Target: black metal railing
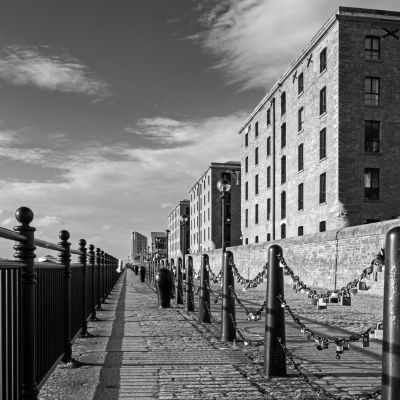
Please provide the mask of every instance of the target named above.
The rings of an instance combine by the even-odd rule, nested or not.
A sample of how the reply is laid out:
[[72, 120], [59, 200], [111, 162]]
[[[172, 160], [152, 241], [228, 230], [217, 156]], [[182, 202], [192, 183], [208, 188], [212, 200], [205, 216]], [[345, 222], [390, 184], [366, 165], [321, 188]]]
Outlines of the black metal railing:
[[[86, 250], [86, 240], [79, 240], [79, 250], [70, 249], [69, 232], [62, 230], [59, 236], [61, 240], [58, 244], [47, 242], [34, 237], [35, 228], [29, 226], [33, 219], [33, 211], [23, 206], [16, 211], [16, 217], [20, 225], [15, 227], [13, 231], [0, 227], [0, 238], [16, 241], [14, 247], [16, 260], [0, 260], [0, 396], [1, 400], [37, 399], [39, 390], [60, 360], [72, 362], [72, 342], [78, 334], [87, 335], [87, 320], [90, 315], [92, 320], [96, 320], [96, 308], [101, 310], [101, 302], [104, 302], [121, 274], [117, 271], [118, 260], [98, 248], [99, 260], [96, 259], [93, 244]], [[59, 263], [34, 263], [36, 246], [59, 252]], [[70, 264], [71, 255], [79, 256], [78, 263]]]

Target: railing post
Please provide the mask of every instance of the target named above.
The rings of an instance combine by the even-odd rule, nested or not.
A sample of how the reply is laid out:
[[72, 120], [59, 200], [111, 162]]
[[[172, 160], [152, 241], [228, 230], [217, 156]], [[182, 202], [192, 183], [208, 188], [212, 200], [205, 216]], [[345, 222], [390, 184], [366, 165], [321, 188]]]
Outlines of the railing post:
[[101, 283], [101, 303], [106, 303], [105, 298], [105, 280], [106, 282], [105, 275], [106, 275], [105, 272], [106, 268], [105, 267], [105, 253], [102, 249], [100, 253], [101, 265], [101, 276], [102, 274]]
[[228, 251], [223, 254], [223, 285], [222, 298], [221, 321], [221, 341], [233, 341], [236, 336], [236, 331], [234, 326], [235, 316], [235, 305], [230, 286], [234, 289], [234, 281], [231, 263], [233, 259], [233, 254]]
[[59, 259], [61, 263], [65, 265], [65, 301], [64, 324], [65, 329], [64, 340], [64, 355], [62, 360], [65, 364], [72, 361], [72, 349], [71, 326], [72, 320], [71, 301], [71, 281], [72, 273], [70, 265], [71, 256], [70, 249], [71, 243], [67, 242], [70, 237], [69, 232], [65, 230], [61, 230], [58, 237], [62, 240], [58, 243], [64, 250], [59, 253]]
[[96, 302], [97, 300], [97, 305], [96, 309], [99, 311], [103, 310], [101, 306], [101, 290], [102, 286], [101, 279], [102, 281], [101, 264], [101, 252], [100, 248], [96, 248], [96, 262], [98, 274], [97, 275], [97, 297]]
[[29, 225], [32, 221], [34, 217], [33, 213], [28, 207], [19, 207], [15, 214], [17, 220], [21, 225], [14, 227], [14, 230], [26, 237], [26, 241], [17, 244], [13, 247], [15, 251], [14, 256], [25, 264], [22, 273], [22, 299], [21, 308], [22, 316], [21, 321], [22, 325], [21, 334], [22, 338], [21, 347], [21, 370], [22, 374], [21, 385], [21, 398], [24, 400], [37, 400], [39, 391], [36, 380], [36, 331], [35, 327], [36, 313], [35, 305], [36, 275], [34, 263], [35, 253], [34, 236], [35, 228]]
[[188, 258], [188, 262], [186, 264], [186, 306], [185, 308], [186, 312], [193, 312], [194, 310], [194, 306], [193, 285], [193, 263], [191, 258]]
[[182, 274], [181, 259], [178, 259], [178, 261], [176, 269], [176, 304], [183, 304], [182, 281]]
[[81, 335], [85, 336], [88, 334], [87, 327], [87, 314], [86, 316], [87, 308], [87, 302], [88, 304], [87, 297], [87, 255], [86, 242], [84, 239], [80, 239], [78, 243], [79, 243], [79, 248], [82, 254], [79, 257], [80, 264], [82, 264], [82, 273], [83, 277], [82, 290], [83, 294], [82, 315], [82, 322]]
[[383, 324], [382, 363], [382, 400], [395, 400], [399, 398], [400, 388], [400, 325], [399, 327], [400, 314], [400, 227], [396, 227], [389, 230], [386, 236], [385, 249], [384, 295]]
[[209, 273], [207, 267], [209, 263], [208, 259], [208, 255], [203, 254], [201, 260], [200, 283], [199, 309], [199, 322], [209, 323], [211, 322], [210, 307], [210, 303], [209, 280]]
[[283, 270], [280, 266], [277, 256], [282, 255], [282, 248], [277, 245], [272, 245], [268, 251], [268, 264], [266, 296], [266, 314], [265, 325], [264, 348], [264, 374], [266, 378], [278, 376], [286, 376], [286, 358], [284, 352], [277, 339], [279, 337], [285, 344], [285, 325], [284, 310], [281, 306], [280, 301], [277, 296], [280, 295], [284, 298]]
[[109, 261], [109, 254], [107, 253], [104, 254], [105, 260], [105, 298], [108, 298], [109, 292], [110, 292], [109, 277], [110, 264]]
[[92, 283], [91, 281], [92, 289], [91, 310], [91, 314], [90, 318], [91, 320], [95, 320], [97, 319], [96, 314], [96, 302], [95, 291], [96, 283], [95, 274], [96, 270], [95, 265], [95, 250], [94, 252], [95, 247], [92, 243], [89, 246], [89, 264], [91, 265], [92, 269]]

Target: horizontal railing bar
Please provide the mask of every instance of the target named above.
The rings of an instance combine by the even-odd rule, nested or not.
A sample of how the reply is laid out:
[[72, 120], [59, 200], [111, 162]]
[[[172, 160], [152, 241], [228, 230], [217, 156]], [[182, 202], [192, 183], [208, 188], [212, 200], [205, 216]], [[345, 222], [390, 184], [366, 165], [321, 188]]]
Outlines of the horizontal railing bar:
[[26, 238], [25, 236], [8, 229], [1, 227], [0, 228], [0, 237], [5, 239], [19, 241], [19, 242], [23, 242], [27, 239]]
[[0, 268], [3, 269], [18, 269], [23, 268], [27, 265], [23, 263], [23, 262], [11, 260], [3, 259], [4, 260], [0, 260]]
[[45, 241], [38, 239], [35, 238], [35, 245], [38, 247], [45, 248], [57, 251], [64, 251], [64, 248], [61, 246]]
[[65, 265], [60, 263], [46, 262], [35, 262], [35, 269], [64, 269], [65, 267]]
[[71, 249], [70, 252], [71, 254], [80, 255], [84, 255], [82, 254], [84, 253], [79, 250], [75, 250]]

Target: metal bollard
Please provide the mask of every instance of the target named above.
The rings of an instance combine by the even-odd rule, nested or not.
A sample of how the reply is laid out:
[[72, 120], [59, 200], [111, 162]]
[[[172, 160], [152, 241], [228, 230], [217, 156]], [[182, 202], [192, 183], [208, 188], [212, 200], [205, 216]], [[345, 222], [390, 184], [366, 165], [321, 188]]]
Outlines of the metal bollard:
[[141, 266], [140, 269], [140, 279], [142, 283], [145, 282], [146, 270], [147, 269], [143, 266]]
[[181, 259], [178, 259], [178, 264], [176, 270], [176, 277], [175, 294], [176, 304], [183, 304], [183, 291], [182, 272], [182, 268]]
[[22, 327], [21, 328], [22, 339], [21, 344], [21, 371], [22, 375], [21, 384], [21, 399], [26, 400], [37, 400], [39, 391], [36, 379], [36, 339], [35, 334], [36, 310], [35, 303], [36, 281], [36, 275], [34, 261], [35, 256], [34, 233], [36, 229], [29, 225], [32, 221], [34, 217], [33, 211], [26, 207], [19, 207], [15, 214], [17, 220], [21, 225], [14, 227], [14, 230], [26, 237], [26, 241], [18, 243], [13, 247], [15, 251], [13, 256], [25, 264], [22, 273], [22, 295], [21, 310], [23, 318], [21, 320]]
[[236, 331], [234, 326], [235, 316], [235, 304], [232, 295], [230, 287], [234, 288], [234, 281], [232, 269], [230, 262], [233, 260], [233, 254], [229, 251], [224, 253], [223, 270], [223, 285], [222, 298], [221, 321], [221, 341], [233, 341], [236, 337]]
[[137, 265], [135, 265], [134, 268], [135, 275], [138, 275], [139, 270], [139, 266]]
[[382, 360], [382, 400], [398, 400], [400, 391], [400, 328], [399, 324], [400, 312], [400, 235], [400, 227], [396, 227], [389, 230], [386, 236], [385, 249], [384, 296], [383, 325]]
[[186, 304], [185, 308], [186, 312], [193, 312], [194, 310], [194, 305], [193, 284], [193, 262], [191, 257], [189, 257], [188, 260], [186, 270]]
[[80, 239], [78, 243], [81, 253], [80, 257], [79, 255], [79, 260], [82, 265], [82, 272], [83, 276], [82, 285], [83, 300], [82, 309], [82, 326], [80, 334], [85, 337], [88, 333], [87, 328], [87, 320], [86, 316], [87, 308], [87, 255], [86, 242], [84, 239]]
[[207, 267], [209, 263], [209, 258], [207, 254], [203, 254], [201, 260], [200, 283], [199, 309], [199, 323], [211, 323], [210, 308], [210, 304], [209, 281], [209, 273]]
[[266, 316], [265, 325], [264, 348], [264, 374], [266, 378], [281, 376], [286, 376], [286, 359], [285, 354], [277, 339], [279, 336], [285, 344], [285, 324], [284, 311], [277, 296], [279, 295], [284, 296], [283, 273], [283, 268], [280, 267], [277, 255], [282, 255], [282, 248], [277, 245], [272, 245], [268, 251], [268, 264], [266, 296]]
[[71, 296], [71, 281], [72, 273], [70, 265], [71, 256], [70, 249], [71, 243], [67, 241], [70, 237], [69, 232], [65, 230], [61, 230], [58, 237], [62, 240], [58, 244], [65, 249], [59, 253], [59, 259], [61, 263], [65, 265], [65, 300], [64, 323], [65, 328], [64, 341], [64, 355], [62, 360], [65, 364], [72, 361], [72, 344], [71, 327], [72, 323]]
[[158, 298], [158, 303], [160, 308], [169, 308], [171, 300], [171, 290], [173, 283], [171, 275], [169, 270], [165, 268], [161, 268], [157, 273], [155, 280], [156, 282], [156, 286]]

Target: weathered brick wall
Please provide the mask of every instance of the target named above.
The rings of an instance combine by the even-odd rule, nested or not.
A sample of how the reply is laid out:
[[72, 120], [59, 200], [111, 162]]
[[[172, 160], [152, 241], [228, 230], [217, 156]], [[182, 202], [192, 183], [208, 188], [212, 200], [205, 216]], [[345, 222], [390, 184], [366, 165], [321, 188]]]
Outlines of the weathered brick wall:
[[[346, 228], [338, 231], [332, 231], [271, 242], [231, 247], [227, 249], [233, 252], [235, 264], [242, 276], [253, 278], [262, 268], [267, 260], [269, 246], [276, 243], [282, 247], [285, 260], [295, 273], [309, 286], [333, 289], [337, 280], [337, 288], [341, 287], [349, 281], [359, 276], [363, 269], [368, 267], [380, 249], [384, 247], [386, 234], [391, 227], [400, 226], [400, 220], [391, 220], [377, 223]], [[383, 295], [383, 273], [378, 273], [365, 282], [371, 287], [369, 293], [377, 295]], [[208, 253], [212, 270], [216, 273], [220, 270], [221, 262], [221, 250], [216, 250]], [[201, 254], [192, 254], [193, 264], [196, 271], [200, 268]]]

